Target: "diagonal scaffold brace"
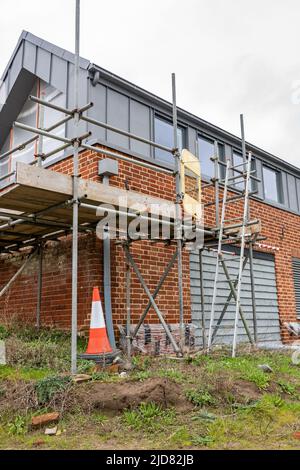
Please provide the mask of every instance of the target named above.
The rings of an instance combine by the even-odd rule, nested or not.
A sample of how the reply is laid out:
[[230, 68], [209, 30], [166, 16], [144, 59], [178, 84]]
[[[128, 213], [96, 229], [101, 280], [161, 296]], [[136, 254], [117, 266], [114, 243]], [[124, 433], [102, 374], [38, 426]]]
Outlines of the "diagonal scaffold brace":
[[[127, 265], [130, 265], [135, 273], [149, 299], [149, 302], [155, 311], [172, 345], [174, 350], [178, 356], [182, 356], [181, 350], [175, 340], [166, 322], [162, 313], [158, 307], [153, 296], [150, 291], [143, 277], [132, 256], [130, 252], [129, 245], [128, 243], [125, 243], [122, 245], [125, 253]], [[149, 311], [148, 306], [147, 306], [146, 310]], [[173, 263], [175, 261], [175, 254]], [[145, 312], [144, 314], [143, 314], [145, 319]], [[129, 322], [126, 326], [128, 327]], [[156, 296], [158, 292], [154, 295]], [[176, 256], [177, 258], [177, 251]], [[127, 334], [128, 337], [128, 331]]]

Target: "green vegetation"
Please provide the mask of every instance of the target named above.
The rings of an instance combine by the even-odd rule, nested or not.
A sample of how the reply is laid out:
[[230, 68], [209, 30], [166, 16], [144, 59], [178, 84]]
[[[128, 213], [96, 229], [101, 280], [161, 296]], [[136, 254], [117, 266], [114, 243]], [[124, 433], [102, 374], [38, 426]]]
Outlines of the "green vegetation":
[[60, 392], [64, 392], [70, 386], [71, 382], [71, 377], [65, 376], [62, 377], [58, 376], [54, 376], [50, 377], [47, 377], [36, 382], [35, 386], [35, 390], [37, 395], [38, 405], [44, 405], [48, 403]]
[[20, 367], [15, 367], [7, 365], [0, 365], [0, 380], [6, 379], [13, 380], [23, 380], [27, 381], [43, 379], [54, 372], [49, 369], [40, 368]]
[[[9, 327], [0, 325], [0, 339], [6, 340], [8, 365], [0, 367], [0, 449], [101, 449], [106, 448], [125, 449], [190, 449], [300, 449], [300, 443], [296, 433], [300, 431], [300, 366], [292, 364], [290, 352], [253, 351], [249, 354], [239, 349], [237, 358], [231, 359], [227, 350], [218, 350], [207, 356], [202, 354], [182, 360], [159, 357], [134, 356], [133, 369], [124, 376], [107, 371], [97, 371], [91, 361], [79, 361], [78, 373], [90, 373], [92, 380], [82, 384], [75, 384], [70, 378], [70, 337], [67, 333], [45, 329], [39, 331], [31, 327]], [[29, 425], [33, 416], [58, 410], [60, 415], [58, 436], [44, 436], [44, 428], [34, 429]], [[260, 369], [260, 364], [268, 364], [273, 372], [267, 373]], [[135, 390], [140, 391], [137, 401], [129, 402], [126, 394], [136, 397]], [[85, 351], [86, 339], [79, 339], [79, 351]], [[126, 389], [124, 400], [119, 400], [117, 391]], [[106, 393], [106, 403], [111, 402], [111, 408], [106, 408], [103, 404]], [[98, 392], [97, 405], [92, 401]]]
[[185, 393], [189, 401], [193, 404], [198, 407], [210, 406], [215, 405], [216, 401], [208, 390], [197, 390], [191, 389], [193, 390], [189, 390]]
[[25, 435], [27, 431], [27, 421], [25, 417], [20, 415], [17, 415], [12, 422], [7, 423], [8, 433], [10, 435], [15, 435], [19, 436], [21, 435]]
[[141, 429], [147, 432], [151, 432], [161, 430], [165, 427], [170, 425], [174, 422], [175, 418], [175, 411], [172, 409], [164, 409], [160, 406], [155, 403], [149, 402], [151, 403], [141, 403], [137, 410], [125, 410], [123, 414], [123, 420], [127, 425], [135, 430], [139, 430]]

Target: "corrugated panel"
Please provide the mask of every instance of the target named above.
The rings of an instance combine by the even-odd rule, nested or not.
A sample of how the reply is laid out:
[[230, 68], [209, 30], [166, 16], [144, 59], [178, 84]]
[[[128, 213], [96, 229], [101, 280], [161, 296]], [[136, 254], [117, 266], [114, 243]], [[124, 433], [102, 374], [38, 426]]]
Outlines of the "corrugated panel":
[[[280, 341], [280, 331], [278, 307], [274, 258], [270, 258], [266, 259], [254, 258], [254, 272], [257, 314], [258, 338], [259, 342], [276, 341]], [[192, 316], [192, 320], [196, 327], [196, 335], [198, 344], [201, 344], [201, 319], [200, 282], [199, 259], [198, 252], [190, 254]], [[208, 332], [212, 299], [216, 262], [216, 254], [211, 252], [203, 251], [203, 282], [205, 298], [205, 307], [206, 327]], [[241, 300], [242, 305], [247, 322], [250, 330], [253, 336], [253, 324], [251, 290], [251, 286], [249, 265], [248, 263], [244, 271]], [[232, 343], [235, 312], [235, 302], [231, 301], [217, 335], [215, 343]], [[221, 273], [218, 294], [218, 303], [224, 303], [216, 306], [215, 323], [219, 317], [230, 291], [228, 284], [221, 268]], [[233, 255], [232, 260], [227, 262], [230, 275], [233, 280], [238, 276], [238, 270], [239, 258]], [[239, 323], [238, 342], [246, 342], [248, 339], [241, 321]]]
[[292, 263], [293, 267], [294, 281], [295, 288], [296, 308], [297, 316], [300, 320], [300, 259], [298, 258], [293, 258]]

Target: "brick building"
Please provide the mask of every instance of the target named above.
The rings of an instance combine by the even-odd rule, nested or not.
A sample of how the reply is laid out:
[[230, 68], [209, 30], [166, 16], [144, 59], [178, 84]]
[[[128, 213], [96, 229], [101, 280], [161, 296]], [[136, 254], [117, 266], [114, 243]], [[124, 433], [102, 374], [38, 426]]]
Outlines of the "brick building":
[[[256, 193], [251, 196], [251, 216], [260, 220], [266, 241], [255, 246], [254, 257], [255, 291], [258, 327], [258, 338], [260, 342], [291, 340], [284, 322], [296, 322], [300, 315], [300, 251], [298, 231], [300, 227], [300, 169], [248, 143], [247, 150], [252, 152], [254, 159], [253, 166], [260, 181], [252, 183]], [[39, 123], [39, 106], [27, 100], [29, 95], [39, 96], [55, 105], [72, 109], [73, 93], [74, 55], [24, 31], [4, 73], [2, 87], [5, 103], [0, 112], [0, 150], [1, 156], [30, 137], [22, 130], [11, 127], [15, 120], [34, 127]], [[85, 60], [80, 59], [80, 107], [91, 101], [95, 104], [86, 114], [107, 124], [172, 148], [172, 104]], [[125, 260], [120, 245], [110, 242], [110, 292], [108, 297], [104, 270], [104, 245], [93, 233], [83, 234], [79, 236], [78, 327], [85, 330], [89, 322], [92, 287], [98, 285], [105, 302], [105, 309], [111, 309], [114, 325], [124, 324], [126, 319]], [[69, 329], [71, 318], [71, 240], [67, 234], [58, 241], [50, 241], [44, 246], [41, 323]], [[241, 139], [183, 110], [178, 108], [178, 136], [180, 148], [186, 148], [200, 158], [203, 184], [215, 175], [211, 158], [217, 144], [220, 157], [224, 162], [228, 159], [237, 164], [242, 160]], [[104, 128], [81, 122], [80, 133], [93, 133], [85, 139], [90, 143], [166, 169], [173, 169], [173, 156], [164, 151]], [[174, 177], [148, 168], [143, 168], [129, 162], [120, 161], [117, 175], [110, 178], [109, 185], [173, 201], [175, 196]], [[10, 288], [0, 299], [0, 319], [14, 318], [34, 322], [36, 317], [38, 259], [34, 258]], [[154, 291], [166, 265], [174, 252], [174, 246], [142, 240], [132, 245], [132, 254], [151, 292]], [[197, 339], [201, 342], [199, 260], [198, 253], [190, 253], [185, 249], [183, 259], [184, 319], [195, 324]], [[178, 323], [178, 300], [177, 271], [174, 265], [157, 298], [157, 303], [168, 323]], [[0, 235], [0, 286], [5, 285], [21, 265], [26, 254], [8, 250]], [[203, 277], [207, 323], [209, 319], [215, 264], [215, 253], [204, 249], [203, 258]], [[33, 143], [0, 160], [0, 177], [14, 171], [17, 161], [31, 163], [37, 151], [37, 143]], [[107, 157], [85, 149], [80, 154], [80, 174], [82, 178], [100, 182], [98, 161]], [[136, 324], [149, 300], [137, 279], [133, 275], [131, 288], [132, 308], [132, 322]], [[73, 167], [71, 151], [63, 150], [46, 160], [43, 167], [72, 176]], [[242, 304], [251, 329], [252, 311], [249, 267], [246, 266], [242, 294]], [[219, 342], [231, 341], [234, 310], [230, 307], [218, 334]], [[44, 117], [44, 127], [48, 128], [62, 116], [47, 107]], [[59, 136], [72, 137], [73, 129], [70, 121], [53, 130]], [[1, 195], [14, 184], [14, 174], [0, 181]], [[208, 207], [205, 211], [205, 224], [211, 226], [215, 225], [215, 210]], [[48, 153], [58, 146], [46, 136], [43, 140], [43, 152]], [[211, 201], [212, 188], [203, 189], [203, 201]], [[146, 321], [154, 324], [159, 320], [152, 308]], [[232, 207], [232, 218], [241, 213], [242, 204]], [[237, 266], [234, 257], [229, 264], [232, 275], [236, 274]], [[238, 184], [232, 184], [231, 191], [238, 194], [241, 189]], [[241, 326], [238, 340], [244, 341], [245, 334]], [[12, 237], [15, 241], [17, 228], [11, 227]], [[18, 234], [17, 243], [22, 243], [22, 234]], [[223, 295], [225, 301], [228, 294], [225, 285]], [[3, 224], [7, 218], [0, 210]]]

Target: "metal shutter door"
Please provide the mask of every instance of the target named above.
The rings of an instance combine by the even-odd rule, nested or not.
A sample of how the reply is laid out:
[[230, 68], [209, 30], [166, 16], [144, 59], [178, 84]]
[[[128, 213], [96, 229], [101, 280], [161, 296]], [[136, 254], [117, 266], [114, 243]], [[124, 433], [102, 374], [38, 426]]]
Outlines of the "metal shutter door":
[[295, 290], [296, 310], [297, 314], [297, 318], [300, 319], [300, 259], [298, 258], [293, 258], [292, 262], [294, 279]]
[[[254, 269], [257, 317], [258, 340], [260, 343], [275, 342], [281, 342], [280, 331], [277, 295], [274, 258], [272, 255], [256, 254], [254, 258]], [[201, 346], [201, 307], [200, 290], [199, 267], [199, 254], [196, 252], [190, 254], [191, 284], [192, 321], [196, 327], [197, 344]], [[216, 260], [216, 255], [215, 253], [204, 250], [203, 255], [203, 279], [205, 302], [206, 327], [208, 331], [211, 307]], [[253, 336], [253, 327], [251, 297], [251, 290], [249, 262], [244, 270], [241, 301], [245, 316], [248, 321], [248, 326]], [[232, 343], [233, 336], [235, 305], [232, 301], [228, 308], [215, 340], [215, 344], [225, 343], [224, 344]], [[221, 268], [221, 273], [220, 279], [225, 281], [219, 284], [219, 291], [218, 302], [223, 301], [225, 302], [230, 292], [229, 287]], [[238, 269], [239, 257], [233, 257], [227, 264], [231, 278], [235, 279], [238, 273]], [[238, 342], [248, 342], [248, 338], [246, 334], [241, 321], [239, 323]], [[223, 306], [217, 305], [215, 319], [217, 320], [222, 310]], [[300, 260], [299, 262], [299, 274], [300, 272]], [[300, 299], [300, 289], [299, 291], [299, 301]]]

